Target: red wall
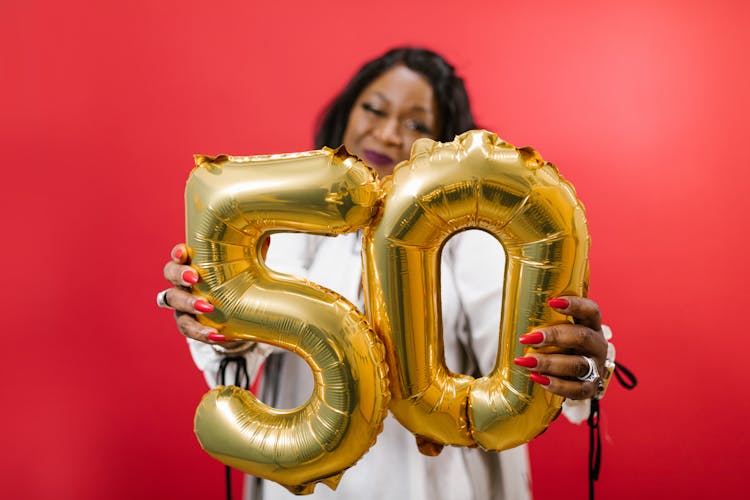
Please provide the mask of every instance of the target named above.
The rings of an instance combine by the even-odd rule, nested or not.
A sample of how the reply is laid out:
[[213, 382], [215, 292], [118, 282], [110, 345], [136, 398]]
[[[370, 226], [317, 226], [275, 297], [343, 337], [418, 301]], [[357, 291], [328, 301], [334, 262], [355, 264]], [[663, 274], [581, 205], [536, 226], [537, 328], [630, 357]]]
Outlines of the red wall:
[[[748, 404], [743, 349], [743, 312], [748, 306], [748, 92], [749, 7], [742, 1], [420, 2], [381, 0], [368, 6], [348, 1], [308, 2], [195, 1], [125, 2], [4, 0], [0, 6], [0, 134], [3, 244], [0, 253], [3, 276], [4, 344], [0, 352], [2, 383], [0, 493], [5, 498], [219, 498], [222, 494], [222, 468], [201, 451], [192, 433], [192, 414], [205, 388], [168, 313], [155, 309], [154, 294], [165, 286], [159, 274], [172, 243], [184, 240], [182, 192], [195, 153], [255, 154], [309, 150], [314, 115], [362, 61], [395, 44], [421, 44], [445, 53], [466, 77], [480, 123], [516, 145], [533, 145], [574, 183], [587, 208], [593, 242], [591, 288], [616, 336], [620, 358], [639, 375], [641, 386], [631, 394], [614, 386], [604, 403], [604, 467], [598, 491], [602, 499], [738, 497], [745, 490]], [[587, 430], [560, 421], [531, 445], [536, 499], [584, 498]]]

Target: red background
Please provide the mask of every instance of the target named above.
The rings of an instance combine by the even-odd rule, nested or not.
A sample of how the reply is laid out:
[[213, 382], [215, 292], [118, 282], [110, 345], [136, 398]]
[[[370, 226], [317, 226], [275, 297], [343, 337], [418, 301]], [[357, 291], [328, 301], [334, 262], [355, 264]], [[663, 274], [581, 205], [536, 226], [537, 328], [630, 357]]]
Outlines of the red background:
[[[743, 312], [748, 306], [748, 165], [749, 13], [746, 1], [418, 2], [386, 0], [360, 5], [355, 2], [148, 1], [113, 2], [4, 0], [0, 6], [0, 149], [3, 163], [1, 188], [4, 344], [0, 352], [2, 379], [0, 493], [4, 498], [222, 498], [222, 467], [201, 451], [192, 433], [192, 413], [206, 388], [167, 312], [156, 310], [153, 295], [164, 286], [160, 270], [173, 243], [184, 240], [182, 192], [195, 153], [257, 154], [309, 150], [314, 116], [363, 61], [396, 44], [422, 44], [446, 54], [466, 78], [480, 124], [516, 145], [533, 145], [574, 183], [587, 208], [592, 236], [591, 291], [615, 332], [619, 356], [641, 379], [633, 393], [613, 386], [604, 403], [604, 467], [598, 489], [600, 498], [715, 498], [739, 496], [746, 490], [749, 410], [743, 352]], [[536, 499], [584, 498], [587, 430], [561, 421], [531, 445]]]

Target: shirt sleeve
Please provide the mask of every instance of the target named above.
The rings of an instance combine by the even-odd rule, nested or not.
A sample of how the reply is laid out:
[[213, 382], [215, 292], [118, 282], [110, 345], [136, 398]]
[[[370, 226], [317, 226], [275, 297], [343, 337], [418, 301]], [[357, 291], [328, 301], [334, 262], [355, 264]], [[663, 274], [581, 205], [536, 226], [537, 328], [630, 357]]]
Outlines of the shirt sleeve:
[[[213, 349], [211, 345], [191, 339], [186, 339], [194, 362], [198, 368], [202, 371], [207, 384], [210, 388], [218, 385], [218, 377], [219, 367], [224, 356]], [[247, 372], [249, 377], [250, 385], [253, 383], [264, 360], [273, 351], [272, 347], [264, 344], [256, 344], [253, 348], [239, 355], [245, 358]], [[226, 367], [225, 380], [230, 381], [235, 380], [237, 366], [232, 364]]]

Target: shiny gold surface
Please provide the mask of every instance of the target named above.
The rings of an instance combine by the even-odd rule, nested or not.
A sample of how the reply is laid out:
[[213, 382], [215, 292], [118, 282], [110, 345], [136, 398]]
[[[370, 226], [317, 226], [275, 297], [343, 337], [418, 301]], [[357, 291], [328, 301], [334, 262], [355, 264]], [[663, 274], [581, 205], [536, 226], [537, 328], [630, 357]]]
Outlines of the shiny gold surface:
[[[188, 245], [191, 258], [202, 279], [195, 289], [217, 308], [200, 320], [221, 330], [226, 337], [268, 343], [301, 355], [313, 370], [315, 385], [312, 397], [298, 409], [282, 410], [267, 407], [246, 390], [219, 386], [205, 395], [196, 413], [195, 431], [204, 449], [225, 464], [280, 483], [296, 493], [310, 493], [318, 481], [335, 488], [342, 473], [367, 451], [380, 431], [392, 390], [391, 411], [415, 435], [423, 453], [438, 454], [443, 444], [503, 450], [528, 441], [543, 431], [558, 414], [563, 400], [530, 381], [527, 372], [511, 362], [526, 349], [517, 338], [539, 326], [568, 320], [545, 305], [549, 298], [565, 294], [586, 295], [589, 241], [584, 211], [571, 186], [531, 148], [517, 149], [488, 132], [472, 130], [446, 145], [424, 139], [415, 143], [411, 157], [379, 185], [372, 170], [342, 150], [255, 157], [197, 157], [186, 191]], [[440, 305], [440, 250], [452, 234], [476, 227], [497, 237], [507, 253], [497, 364], [489, 375], [478, 379], [450, 372], [445, 366]], [[298, 231], [332, 235], [364, 228], [364, 285], [369, 319], [383, 342], [379, 341], [360, 312], [343, 298], [315, 284], [269, 270], [259, 255], [264, 238], [274, 232]]]
[[[547, 299], [564, 294], [585, 295], [589, 241], [583, 206], [577, 201], [573, 188], [559, 176], [557, 169], [529, 148], [517, 149], [487, 131], [470, 131], [443, 145], [424, 138], [415, 143], [410, 160], [397, 166], [393, 176], [384, 180], [385, 203], [378, 223], [365, 229], [365, 289], [370, 321], [386, 344], [392, 395], [391, 410], [403, 425], [422, 438], [421, 442], [482, 447], [489, 450], [504, 450], [534, 439], [558, 415], [563, 398], [551, 394], [530, 381], [526, 370], [516, 367], [511, 360], [525, 352], [517, 337], [543, 325], [567, 321], [565, 317], [546, 306]], [[446, 368], [443, 351], [439, 279], [441, 246], [455, 233], [472, 228], [484, 230], [498, 238], [507, 253], [499, 350], [493, 372], [479, 379], [452, 373]]]
[[191, 261], [202, 277], [195, 289], [215, 306], [215, 312], [200, 317], [203, 322], [217, 327], [229, 339], [243, 339], [271, 344], [291, 351], [304, 358], [312, 369], [315, 385], [311, 398], [302, 406], [287, 411], [267, 407], [247, 391], [232, 387], [217, 387], [205, 395], [195, 415], [195, 431], [203, 449], [222, 462], [245, 472], [278, 482], [296, 493], [311, 493], [317, 481], [335, 488], [342, 473], [370, 449], [381, 429], [389, 398], [384, 349], [361, 313], [343, 298], [312, 283], [267, 269], [259, 252], [267, 234], [282, 231], [300, 231], [331, 235], [354, 231], [369, 225], [379, 209], [380, 192], [374, 172], [343, 150], [325, 150], [306, 153], [251, 157], [222, 156], [215, 158], [198, 156], [186, 187], [187, 237]]

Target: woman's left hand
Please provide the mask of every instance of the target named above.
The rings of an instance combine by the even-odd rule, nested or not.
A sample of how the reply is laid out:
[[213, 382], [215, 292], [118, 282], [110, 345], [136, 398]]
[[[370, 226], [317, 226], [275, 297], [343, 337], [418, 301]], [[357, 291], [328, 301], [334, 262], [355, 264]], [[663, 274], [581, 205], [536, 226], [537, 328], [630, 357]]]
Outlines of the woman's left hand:
[[601, 317], [598, 305], [590, 299], [572, 296], [565, 296], [550, 300], [548, 304], [559, 312], [574, 317], [575, 324], [561, 324], [542, 327], [520, 337], [519, 341], [534, 348], [555, 347], [561, 349], [561, 353], [548, 353], [534, 352], [520, 358], [516, 358], [515, 364], [531, 369], [530, 378], [551, 392], [572, 399], [588, 399], [597, 395], [600, 378], [590, 381], [580, 380], [590, 372], [590, 367], [586, 357], [594, 362], [600, 377], [605, 373], [605, 366], [608, 344], [602, 331]]

